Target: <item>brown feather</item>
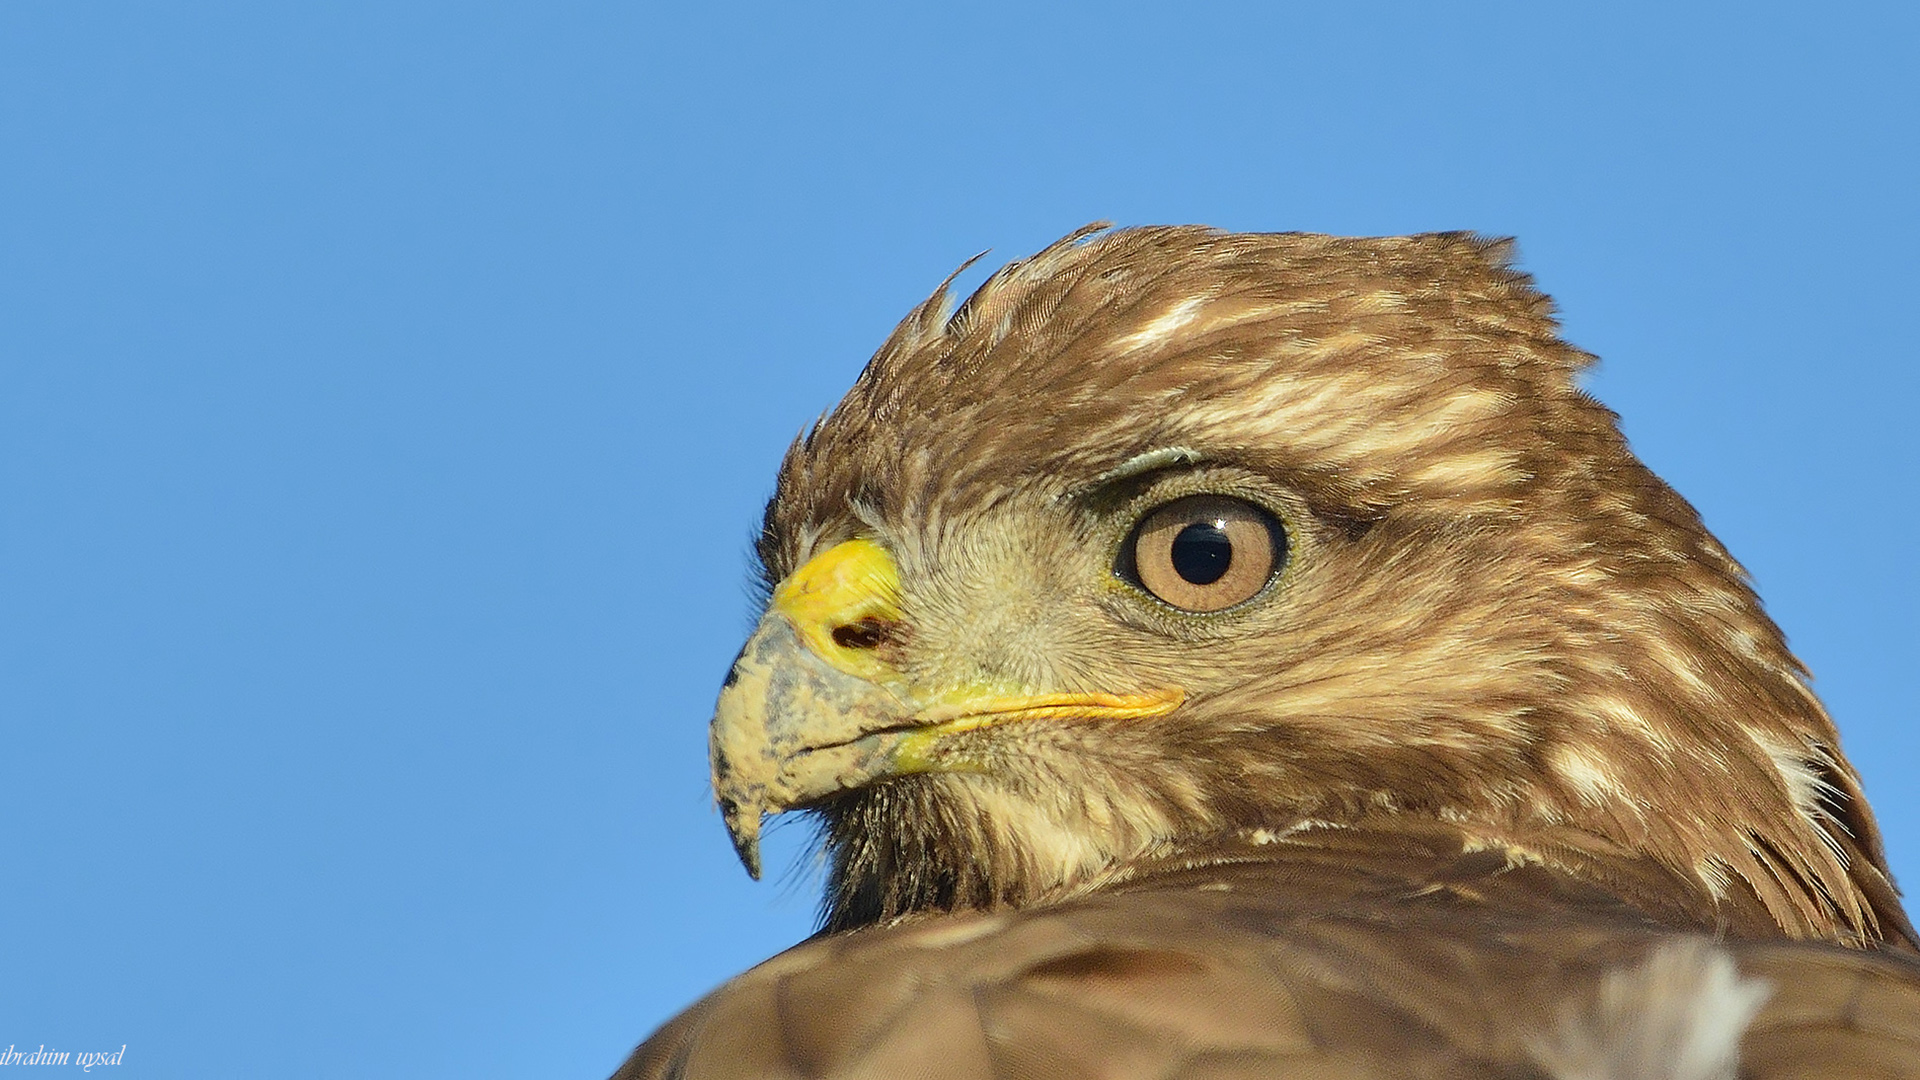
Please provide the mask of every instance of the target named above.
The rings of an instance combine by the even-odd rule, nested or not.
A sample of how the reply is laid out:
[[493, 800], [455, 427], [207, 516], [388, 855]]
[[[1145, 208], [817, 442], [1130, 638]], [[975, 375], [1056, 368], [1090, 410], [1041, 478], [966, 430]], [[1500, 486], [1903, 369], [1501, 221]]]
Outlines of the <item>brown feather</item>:
[[[1633, 1076], [1628, 1056], [1593, 1064], [1596, 1045], [1651, 1060], [1702, 1031], [1615, 1005], [1721, 986], [1731, 1011], [1758, 978], [1774, 988], [1752, 1027], [1742, 1076], [1804, 1075], [1819, 1062], [1907, 1062], [1919, 1043], [1920, 977], [1906, 958], [1917, 942], [1888, 874], [1876, 825], [1832, 723], [1740, 569], [1686, 502], [1633, 457], [1611, 413], [1576, 385], [1591, 357], [1559, 339], [1550, 301], [1509, 264], [1511, 245], [1460, 233], [1370, 239], [1091, 227], [996, 273], [951, 315], [945, 285], [899, 324], [841, 403], [788, 450], [757, 549], [771, 583], [843, 539], [873, 537], [900, 565], [900, 671], [925, 686], [1007, 683], [1069, 693], [1180, 688], [1185, 705], [1157, 720], [1012, 723], [945, 740], [957, 768], [895, 778], [821, 802], [816, 811], [830, 864], [823, 939], [769, 962], [662, 1031], [622, 1076], [848, 1075], [1055, 1076]], [[1191, 493], [1227, 494], [1263, 505], [1285, 522], [1291, 561], [1263, 599], [1205, 618], [1182, 616], [1115, 581], [1115, 550], [1145, 509]]]
[[[1920, 1077], [1920, 961], [1824, 944], [1765, 941], [1765, 911], [1739, 912], [1737, 929], [1665, 909], [1653, 917], [1578, 879], [1536, 864], [1513, 866], [1494, 852], [1461, 853], [1467, 836], [1438, 826], [1325, 830], [1140, 864], [1102, 890], [1037, 911], [928, 917], [816, 939], [742, 976], [649, 1041], [615, 1080], [763, 1077], [1133, 1078], [1138, 1077], [1658, 1077], [1732, 1080], [1732, 1071], [1682, 1072], [1681, 1051], [1695, 1028], [1723, 1007], [1749, 1032], [1738, 1075], [1748, 1079], [1806, 1076]], [[1616, 860], [1609, 879], [1653, 883], [1667, 872], [1633, 857]], [[1702, 994], [1717, 962], [1738, 982]], [[1707, 1063], [1733, 1064], [1722, 1045]]]

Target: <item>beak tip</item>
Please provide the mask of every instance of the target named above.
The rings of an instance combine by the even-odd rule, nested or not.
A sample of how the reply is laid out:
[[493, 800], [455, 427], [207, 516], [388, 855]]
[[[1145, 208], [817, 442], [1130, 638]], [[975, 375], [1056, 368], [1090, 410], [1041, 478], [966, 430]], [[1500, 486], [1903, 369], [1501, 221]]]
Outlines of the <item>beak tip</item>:
[[736, 844], [736, 852], [750, 879], [757, 882], [762, 878], [759, 852], [757, 843], [750, 842]]
[[723, 818], [735, 851], [743, 866], [752, 880], [759, 881], [762, 875], [759, 839], [762, 815], [758, 807], [743, 807], [730, 799], [721, 799], [720, 806]]

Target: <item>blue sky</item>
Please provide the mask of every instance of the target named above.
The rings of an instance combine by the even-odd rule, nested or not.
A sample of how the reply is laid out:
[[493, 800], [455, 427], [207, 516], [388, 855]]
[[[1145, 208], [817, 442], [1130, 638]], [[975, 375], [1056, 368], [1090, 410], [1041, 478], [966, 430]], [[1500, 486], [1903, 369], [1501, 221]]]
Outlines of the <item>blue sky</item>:
[[1886, 827], [1897, 873], [1920, 882], [1914, 530], [1920, 150], [1920, 18], [1909, 5], [1113, 5], [168, 4], [21, 2], [0, 6], [0, 926], [0, 1046], [128, 1050], [114, 1077], [598, 1077], [673, 1010], [809, 930], [814, 890], [796, 828], [775, 833], [768, 860], [796, 871], [756, 886], [737, 867], [705, 793], [704, 726], [718, 682], [748, 623], [745, 547], [785, 441], [837, 398], [898, 317], [968, 255], [997, 265], [1092, 219], [1373, 234], [1459, 228], [1519, 236], [1524, 265], [1559, 299], [1570, 339], [1604, 358], [1593, 383], [1645, 458], [1685, 494], [1749, 569], [1836, 715]]

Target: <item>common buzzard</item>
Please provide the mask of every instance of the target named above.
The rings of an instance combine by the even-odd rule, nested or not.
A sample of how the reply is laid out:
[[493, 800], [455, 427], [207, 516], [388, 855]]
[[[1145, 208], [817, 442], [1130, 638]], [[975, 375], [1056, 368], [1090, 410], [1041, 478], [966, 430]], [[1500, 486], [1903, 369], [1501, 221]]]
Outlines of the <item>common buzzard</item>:
[[771, 600], [723, 687], [712, 729], [713, 784], [727, 827], [752, 873], [762, 815], [800, 809], [817, 818], [829, 870], [821, 934], [725, 985], [646, 1041], [620, 1078], [1528, 1077], [1551, 1078], [1920, 1077], [1920, 962], [1856, 774], [1840, 752], [1834, 727], [1738, 566], [1681, 498], [1631, 455], [1612, 414], [1575, 384], [1589, 356], [1559, 339], [1549, 304], [1498, 243], [1459, 233], [1372, 239], [1090, 227], [998, 272], [954, 311], [944, 286], [902, 321], [842, 402], [789, 449], [757, 544]]

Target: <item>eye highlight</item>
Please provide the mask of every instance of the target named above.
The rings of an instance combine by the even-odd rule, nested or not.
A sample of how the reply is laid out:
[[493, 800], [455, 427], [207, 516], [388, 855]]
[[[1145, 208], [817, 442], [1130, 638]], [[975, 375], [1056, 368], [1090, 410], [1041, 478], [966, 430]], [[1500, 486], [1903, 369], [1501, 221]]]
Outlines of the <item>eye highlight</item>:
[[1143, 518], [1123, 547], [1118, 572], [1170, 606], [1202, 614], [1223, 610], [1248, 600], [1260, 592], [1284, 563], [1288, 549], [1285, 530], [1270, 512], [1242, 500], [1214, 495], [1195, 495], [1160, 506]]

